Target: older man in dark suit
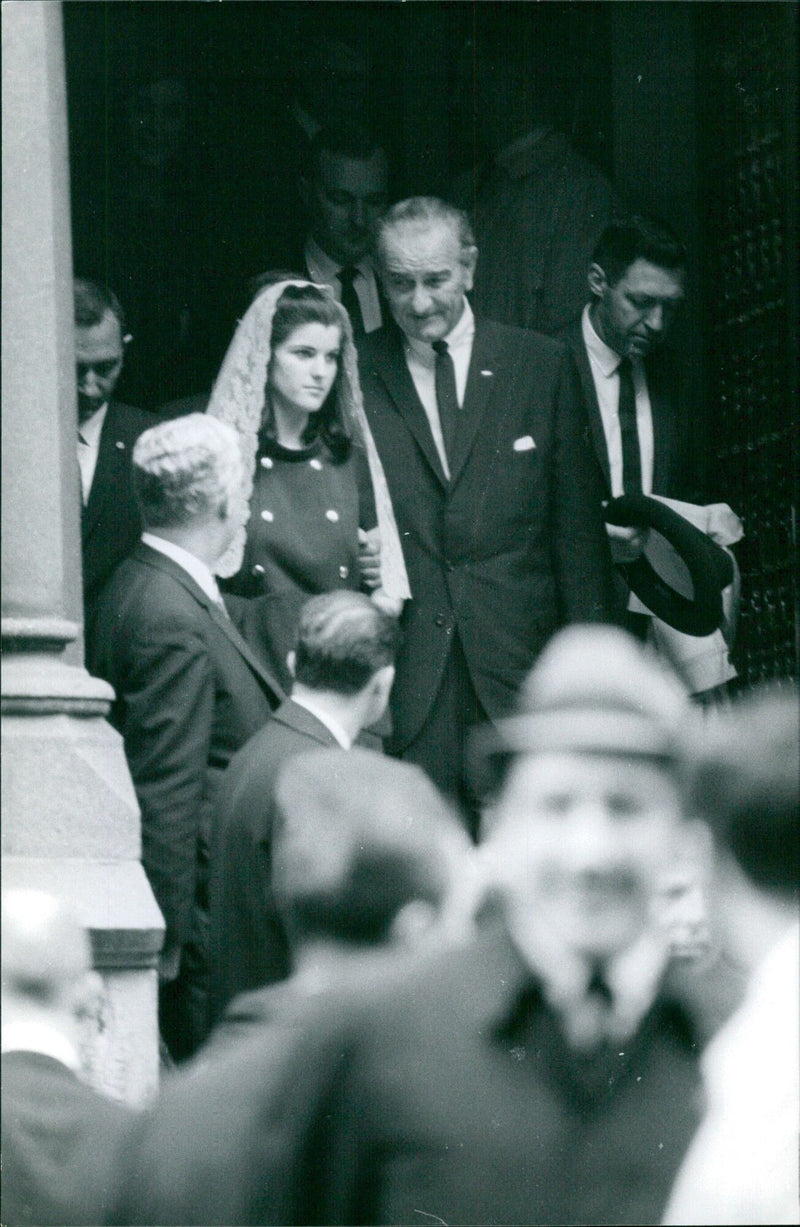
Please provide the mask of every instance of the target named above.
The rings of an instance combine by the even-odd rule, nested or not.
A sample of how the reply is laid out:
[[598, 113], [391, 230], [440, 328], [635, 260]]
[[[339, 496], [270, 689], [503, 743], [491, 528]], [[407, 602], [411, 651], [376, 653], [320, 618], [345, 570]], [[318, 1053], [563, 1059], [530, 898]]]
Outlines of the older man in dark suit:
[[92, 1089], [81, 1079], [79, 1047], [80, 1017], [99, 990], [99, 978], [91, 971], [88, 936], [57, 899], [40, 891], [16, 889], [4, 893], [2, 909], [2, 1222], [12, 1227], [30, 1224], [62, 1226], [106, 1223], [113, 1204], [121, 1154], [132, 1130], [136, 1114]]
[[403, 614], [403, 639], [392, 698], [393, 751], [423, 766], [447, 793], [460, 797], [464, 734], [469, 725], [504, 714], [528, 669], [551, 634], [564, 622], [610, 620], [613, 606], [610, 559], [600, 512], [601, 493], [586, 440], [575, 367], [561, 344], [525, 331], [474, 318], [465, 294], [471, 289], [477, 253], [466, 215], [434, 198], [413, 198], [392, 207], [377, 231], [379, 271], [396, 325], [367, 337], [360, 351], [364, 404], [388, 481], [404, 549], [412, 595]]
[[133, 453], [135, 487], [146, 530], [133, 555], [118, 568], [98, 604], [90, 663], [92, 671], [109, 681], [117, 693], [111, 718], [124, 737], [127, 758], [142, 813], [143, 863], [167, 925], [161, 961], [160, 1021], [163, 1035], [174, 1056], [187, 1056], [204, 1037], [207, 1008], [207, 861], [218, 786], [230, 758], [268, 718], [284, 694], [233, 625], [220, 596], [212, 571], [242, 521], [241, 464], [236, 433], [215, 419], [195, 413], [152, 428], [139, 438]]
[[117, 564], [133, 550], [141, 535], [141, 520], [132, 485], [131, 452], [138, 436], [159, 420], [153, 413], [114, 400], [114, 391], [123, 369], [125, 346], [129, 340], [123, 309], [115, 294], [97, 283], [79, 278], [74, 283], [75, 344], [78, 403], [78, 435], [77, 446], [83, 508], [82, 526], [83, 584], [86, 628], [90, 627], [98, 596]]
[[233, 995], [284, 977], [289, 973], [289, 952], [284, 926], [277, 913], [272, 885], [272, 838], [275, 819], [275, 786], [281, 766], [298, 754], [317, 748], [349, 749], [362, 731], [384, 715], [393, 679], [398, 624], [363, 594], [339, 590], [313, 598], [302, 607], [294, 663], [294, 683], [290, 697], [236, 755], [230, 764], [220, 796], [211, 863], [211, 1008], [214, 1021]]

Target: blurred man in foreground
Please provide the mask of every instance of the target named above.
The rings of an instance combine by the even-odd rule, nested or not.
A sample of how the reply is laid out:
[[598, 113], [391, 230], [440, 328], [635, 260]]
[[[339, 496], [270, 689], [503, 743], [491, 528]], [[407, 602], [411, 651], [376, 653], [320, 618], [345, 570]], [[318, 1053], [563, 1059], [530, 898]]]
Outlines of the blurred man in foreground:
[[[316, 1107], [287, 1166], [294, 1180], [293, 1223], [634, 1223], [658, 1221], [697, 1120], [698, 1065], [693, 1031], [687, 1013], [660, 990], [668, 949], [651, 913], [665, 877], [685, 853], [694, 829], [683, 817], [679, 781], [688, 716], [685, 692], [622, 631], [583, 627], [566, 630], [546, 649], [527, 683], [518, 716], [499, 722], [490, 756], [506, 768], [505, 782], [487, 817], [486, 871], [502, 890], [500, 916], [487, 920], [475, 940], [370, 993], [333, 995], [298, 1049], [297, 1079], [314, 1063], [319, 1069]], [[300, 1096], [297, 1116], [309, 1109]], [[291, 1101], [292, 1073], [284, 1081]]]
[[42, 891], [13, 890], [3, 895], [2, 909], [2, 1222], [12, 1227], [22, 1224], [84, 1225], [104, 1223], [113, 1198], [119, 1154], [133, 1122], [134, 1113], [85, 1086], [79, 1075], [79, 1037], [82, 1013], [90, 1007], [99, 990], [99, 978], [92, 972], [88, 936], [62, 904]]
[[747, 701], [713, 726], [694, 779], [694, 807], [712, 826], [717, 836], [715, 911], [723, 947], [747, 969], [748, 983], [745, 1001], [709, 1046], [702, 1060], [708, 1112], [683, 1165], [664, 1222], [672, 1224], [760, 1224], [797, 1223], [800, 1216], [797, 1155], [800, 1132], [800, 929], [798, 922], [798, 811], [800, 807], [800, 724], [797, 692], [782, 696], [761, 696]]
[[[242, 995], [233, 1002], [222, 1024], [191, 1067], [165, 1087], [134, 1148], [122, 1221], [141, 1223], [287, 1223], [292, 1215], [292, 1158], [317, 1101], [317, 1090], [331, 1054], [324, 1048], [309, 1053], [301, 1070], [289, 1059], [299, 1036], [340, 997], [357, 999], [422, 951], [461, 941], [471, 919], [470, 848], [466, 835], [420, 769], [356, 748], [346, 754], [337, 749], [321, 749], [299, 755], [281, 769], [277, 783], [272, 878], [281, 918], [289, 936], [294, 971], [288, 980]], [[288, 1089], [281, 1084], [288, 1060], [292, 1074]]]

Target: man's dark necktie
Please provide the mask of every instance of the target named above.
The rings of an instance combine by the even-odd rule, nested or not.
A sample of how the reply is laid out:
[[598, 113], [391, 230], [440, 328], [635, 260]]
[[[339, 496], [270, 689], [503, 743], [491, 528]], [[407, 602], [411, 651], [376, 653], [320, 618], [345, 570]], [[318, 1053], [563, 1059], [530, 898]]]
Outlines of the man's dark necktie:
[[617, 371], [619, 378], [619, 394], [618, 409], [621, 437], [623, 469], [622, 477], [623, 493], [642, 493], [641, 455], [637, 425], [635, 392], [631, 362], [629, 358], [623, 358], [619, 364]]
[[450, 461], [459, 411], [454, 365], [447, 342], [443, 340], [438, 340], [431, 343], [436, 354], [435, 367], [435, 386], [436, 398], [446, 455]]
[[350, 317], [354, 338], [357, 341], [365, 336], [365, 329], [359, 300], [354, 285], [355, 278], [360, 276], [359, 270], [353, 266], [345, 266], [339, 270], [337, 275], [341, 286], [341, 303]]

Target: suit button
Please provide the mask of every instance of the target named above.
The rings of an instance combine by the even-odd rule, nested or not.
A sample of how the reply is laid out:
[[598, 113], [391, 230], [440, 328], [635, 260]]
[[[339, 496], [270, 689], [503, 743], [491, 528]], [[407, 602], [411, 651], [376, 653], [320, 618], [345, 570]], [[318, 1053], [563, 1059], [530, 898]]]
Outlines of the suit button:
[[342, 580], [346, 580], [349, 576], [349, 568], [345, 565], [341, 565], [338, 569], [339, 576]]
[[258, 577], [265, 575], [265, 568], [260, 564], [255, 564], [252, 569], [252, 575]]
[[444, 615], [440, 613], [441, 614], [437, 614], [434, 620], [436, 627], [444, 627], [446, 620]]

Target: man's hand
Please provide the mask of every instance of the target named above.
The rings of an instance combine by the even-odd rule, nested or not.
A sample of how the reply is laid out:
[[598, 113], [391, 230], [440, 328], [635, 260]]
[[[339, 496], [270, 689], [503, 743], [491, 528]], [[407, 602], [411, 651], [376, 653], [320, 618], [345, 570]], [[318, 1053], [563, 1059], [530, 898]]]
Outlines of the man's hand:
[[633, 563], [641, 554], [646, 545], [650, 529], [644, 529], [606, 524], [606, 528], [610, 542], [612, 557], [615, 564]]
[[363, 586], [371, 590], [379, 587], [381, 583], [381, 548], [379, 527], [368, 530], [358, 529], [358, 536], [359, 549], [358, 554], [358, 563], [360, 576]]

